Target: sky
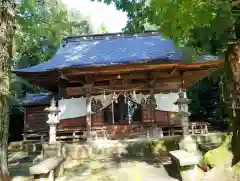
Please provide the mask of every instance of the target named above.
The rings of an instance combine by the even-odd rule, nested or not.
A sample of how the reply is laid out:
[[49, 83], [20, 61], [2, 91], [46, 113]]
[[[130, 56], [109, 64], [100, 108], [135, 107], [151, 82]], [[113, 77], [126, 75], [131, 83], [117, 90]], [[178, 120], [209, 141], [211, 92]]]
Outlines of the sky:
[[84, 16], [89, 17], [90, 20], [94, 30], [96, 34], [96, 32], [102, 23], [104, 24], [107, 29], [109, 33], [120, 32], [121, 32], [121, 29], [125, 27], [127, 20], [127, 18], [126, 13], [116, 10], [115, 6], [113, 4], [109, 5], [103, 4], [105, 3], [94, 2], [90, 2], [90, 0], [62, 0], [65, 5], [70, 9], [73, 9], [82, 13]]

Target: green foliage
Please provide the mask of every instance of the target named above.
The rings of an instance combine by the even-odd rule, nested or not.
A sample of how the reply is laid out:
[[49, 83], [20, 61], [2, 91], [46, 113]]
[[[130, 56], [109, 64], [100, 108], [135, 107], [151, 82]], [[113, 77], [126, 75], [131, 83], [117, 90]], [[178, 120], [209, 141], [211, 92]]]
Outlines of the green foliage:
[[216, 54], [216, 53], [221, 54], [229, 40], [235, 36], [234, 31], [234, 24], [237, 19], [235, 15], [237, 13], [232, 13], [231, 4], [229, 0], [178, 0], [174, 1], [168, 0], [107, 0], [102, 0], [102, 2], [115, 4], [117, 8], [127, 12], [129, 20], [124, 31], [133, 33], [140, 32], [146, 29], [146, 24], [154, 25], [156, 29], [162, 32], [164, 36], [172, 38], [177, 44], [181, 48], [191, 56], [202, 53], [202, 52]]
[[158, 140], [154, 140], [149, 142], [149, 146], [151, 150], [151, 153], [154, 155], [159, 155], [164, 156], [168, 155], [168, 152], [171, 151], [179, 149], [178, 143], [179, 145], [180, 137], [178, 136], [174, 136], [176, 137], [163, 138], [165, 139]]
[[[194, 120], [204, 120], [208, 118], [211, 118], [215, 120], [222, 120], [227, 117], [227, 112], [226, 105], [222, 102], [221, 95], [221, 90], [219, 86], [219, 75], [220, 71], [216, 71], [209, 77], [207, 77], [196, 83], [191, 87], [188, 90], [188, 97], [193, 100], [192, 101], [189, 107], [189, 109], [191, 113], [191, 119]], [[218, 79], [215, 78], [216, 74], [218, 75]]]
[[[221, 146], [213, 150], [208, 151], [200, 161], [200, 165], [203, 167], [205, 167], [210, 166], [211, 168], [216, 166], [220, 166], [224, 164], [230, 160], [231, 160], [233, 156], [231, 152], [231, 145], [232, 135], [228, 135], [225, 140], [221, 145]], [[219, 159], [220, 158], [222, 159]]]
[[[16, 8], [17, 9], [16, 24], [16, 30], [14, 38], [14, 48], [13, 67], [18, 69], [27, 67], [35, 65], [41, 63], [50, 59], [56, 52], [61, 42], [63, 37], [74, 35], [78, 35], [90, 33], [92, 32], [89, 24], [87, 19], [82, 16], [81, 13], [73, 11], [68, 11], [62, 3], [61, 0], [46, 0], [42, 1], [30, 0], [24, 0], [22, 4], [18, 4]], [[23, 80], [13, 75], [12, 86], [12, 92], [14, 96], [12, 100], [12, 104], [16, 104], [18, 99], [25, 96], [26, 92], [31, 93], [36, 93], [45, 91], [35, 86], [30, 84]]]
[[23, 68], [41, 63], [50, 59], [55, 53], [61, 42], [62, 38], [66, 36], [87, 33], [91, 32], [88, 22], [82, 17], [80, 13], [67, 11], [67, 10], [61, 2], [60, 0], [45, 0], [43, 4], [38, 1], [32, 0], [25, 0], [23, 4], [19, 4], [17, 7], [18, 16], [16, 18], [17, 23], [17, 27], [15, 39], [15, 48], [14, 67]]
[[97, 32], [100, 34], [108, 33], [108, 31], [105, 25], [103, 24], [105, 23], [102, 23], [99, 28]]

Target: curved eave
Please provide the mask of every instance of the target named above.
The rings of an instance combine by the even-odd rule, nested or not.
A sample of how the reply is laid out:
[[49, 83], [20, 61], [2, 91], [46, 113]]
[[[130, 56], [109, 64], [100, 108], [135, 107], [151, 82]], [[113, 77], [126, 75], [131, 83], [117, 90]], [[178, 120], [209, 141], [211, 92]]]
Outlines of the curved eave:
[[[56, 91], [57, 89], [58, 80], [62, 74], [67, 75], [77, 75], [100, 74], [109, 74], [124, 73], [136, 71], [153, 71], [160, 70], [164, 71], [173, 70], [180, 70], [185, 72], [188, 71], [197, 71], [208, 70], [211, 72], [223, 65], [224, 61], [222, 60], [212, 60], [210, 61], [206, 61], [187, 63], [178, 62], [164, 63], [159, 64], [155, 63], [141, 64], [131, 64], [111, 65], [98, 67], [88, 66], [90, 67], [69, 68], [57, 69], [44, 72], [24, 72], [12, 71], [17, 75], [25, 79], [34, 84], [52, 91]], [[205, 77], [196, 78], [195, 82]]]
[[18, 72], [13, 71], [16, 75], [24, 79], [33, 84], [41, 87], [51, 91], [54, 92], [58, 91], [57, 90], [58, 80], [60, 76], [60, 74], [59, 72], [55, 70], [56, 71], [40, 72]]
[[176, 62], [168, 63], [163, 63], [159, 64], [159, 63], [138, 64], [131, 64], [115, 65], [100, 67], [90, 67], [84, 68], [86, 67], [80, 68], [67, 68], [60, 70], [61, 72], [69, 74], [69, 75], [74, 74], [85, 74], [108, 73], [106, 74], [115, 73], [124, 73], [133, 71], [137, 71], [146, 70], [144, 71], [161, 70], [173, 69], [180, 70], [193, 70], [209, 68], [216, 68], [220, 67], [223, 63], [225, 61], [219, 60], [215, 60], [211, 61], [207, 61], [203, 62], [204, 61], [199, 62], [185, 63]]
[[47, 74], [53, 72], [66, 72], [75, 70], [80, 71], [81, 71], [81, 74], [96, 73], [96, 71], [99, 73], [103, 73], [106, 71], [125, 71], [146, 70], [153, 70], [157, 69], [174, 68], [172, 67], [179, 69], [191, 69], [209, 67], [218, 67], [222, 65], [224, 61], [222, 60], [213, 60], [209, 61], [198, 61], [189, 63], [179, 62], [179, 61], [168, 63], [151, 62], [152, 63], [124, 64], [118, 64], [104, 65], [106, 66], [101, 65], [95, 66], [91, 65], [86, 67], [71, 67], [61, 68], [50, 70], [43, 71], [39, 72], [35, 71], [27, 72], [19, 70], [11, 71], [17, 75], [22, 76], [30, 74]]

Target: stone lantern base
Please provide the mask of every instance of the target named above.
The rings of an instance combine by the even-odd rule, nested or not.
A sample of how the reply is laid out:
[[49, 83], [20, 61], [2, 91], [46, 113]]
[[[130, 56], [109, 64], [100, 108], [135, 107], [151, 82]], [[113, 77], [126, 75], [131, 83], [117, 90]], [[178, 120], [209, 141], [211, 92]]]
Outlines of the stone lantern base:
[[197, 141], [194, 139], [193, 138], [191, 135], [183, 135], [181, 138], [180, 143], [179, 141], [179, 146], [180, 150], [184, 150], [190, 153], [194, 153], [195, 155], [202, 156], [198, 149]]
[[47, 158], [56, 156], [60, 156], [65, 157], [65, 151], [64, 147], [62, 143], [48, 144], [50, 143], [44, 143], [42, 147], [42, 154], [43, 158]]

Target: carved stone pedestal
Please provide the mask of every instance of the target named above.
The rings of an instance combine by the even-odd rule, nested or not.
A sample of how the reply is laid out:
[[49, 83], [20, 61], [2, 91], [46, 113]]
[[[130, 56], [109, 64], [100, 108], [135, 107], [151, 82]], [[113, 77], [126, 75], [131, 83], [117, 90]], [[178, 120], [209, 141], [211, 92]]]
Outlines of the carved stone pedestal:
[[199, 158], [195, 155], [182, 150], [176, 150], [170, 152], [170, 158], [171, 156], [173, 166], [177, 169], [180, 175], [180, 179], [183, 181], [197, 181], [199, 180], [199, 176], [197, 173], [197, 165], [199, 161]]
[[76, 144], [67, 144], [65, 147], [66, 152], [64, 153], [66, 153], [66, 157], [68, 157], [74, 159], [74, 160], [78, 159], [82, 160], [80, 159], [87, 159], [91, 158], [92, 154], [92, 145], [86, 144], [80, 144], [82, 145]]
[[64, 146], [60, 143], [53, 144], [49, 144], [45, 143], [47, 144], [43, 144], [42, 152], [43, 158], [47, 158], [51, 157], [60, 156], [65, 158], [65, 150]]
[[194, 139], [193, 139], [191, 135], [183, 135], [179, 143], [179, 146], [180, 150], [184, 150], [190, 153], [193, 153], [199, 156], [201, 156], [201, 154], [198, 149], [197, 141]]

